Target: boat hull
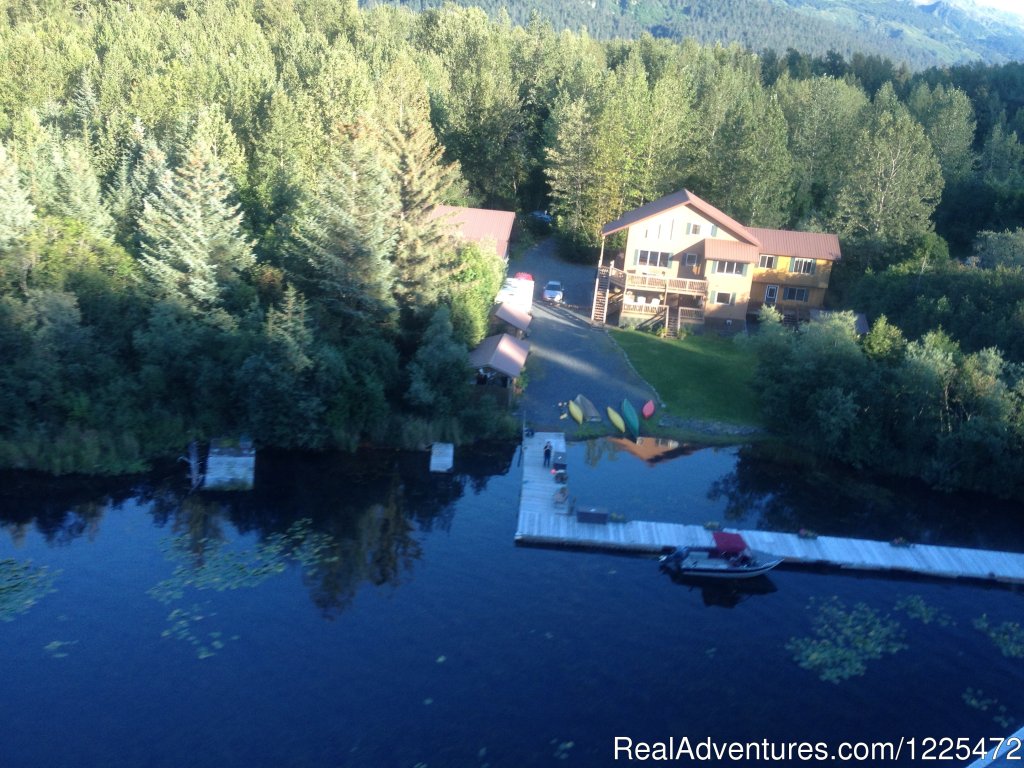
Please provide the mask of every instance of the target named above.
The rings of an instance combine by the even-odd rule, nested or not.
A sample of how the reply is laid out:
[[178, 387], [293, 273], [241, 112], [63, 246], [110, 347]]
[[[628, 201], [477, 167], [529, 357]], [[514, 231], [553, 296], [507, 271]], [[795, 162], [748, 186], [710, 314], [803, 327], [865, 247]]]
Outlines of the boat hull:
[[677, 551], [661, 557], [660, 568], [674, 577], [683, 577], [707, 579], [746, 579], [764, 575], [779, 565], [783, 559], [768, 554], [757, 552], [750, 552], [745, 563], [741, 564], [729, 559], [718, 557], [712, 552], [697, 550]]
[[623, 399], [621, 409], [621, 414], [628, 432], [636, 440], [639, 436], [639, 418], [636, 410], [632, 404], [628, 399]]
[[653, 400], [649, 400], [643, 405], [641, 413], [644, 419], [650, 419], [653, 415], [655, 411], [655, 405]]
[[577, 423], [581, 425], [583, 420], [583, 412], [581, 407], [574, 400], [570, 400], [568, 404], [568, 408], [570, 415]]
[[602, 420], [599, 412], [592, 402], [582, 394], [578, 394], [574, 401], [580, 408], [584, 420], [591, 422], [599, 422]]
[[625, 432], [626, 428], [625, 423], [621, 415], [614, 409], [610, 406], [607, 406], [606, 410], [607, 410], [608, 417], [612, 424], [621, 432]]

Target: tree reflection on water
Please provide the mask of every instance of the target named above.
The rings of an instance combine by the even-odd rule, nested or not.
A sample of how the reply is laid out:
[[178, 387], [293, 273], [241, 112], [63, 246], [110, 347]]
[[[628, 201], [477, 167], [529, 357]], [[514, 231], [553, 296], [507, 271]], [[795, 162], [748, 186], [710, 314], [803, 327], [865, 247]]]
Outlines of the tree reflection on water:
[[761, 446], [749, 446], [740, 450], [734, 470], [710, 485], [708, 499], [726, 502], [724, 517], [728, 520], [756, 520], [760, 529], [795, 532], [803, 528], [825, 535], [884, 540], [900, 537], [920, 543], [1020, 551], [1024, 549], [1019, 507], [988, 496], [940, 493], [910, 481], [875, 477], [827, 462], [783, 461]]
[[[203, 591], [245, 588], [297, 565], [313, 602], [327, 619], [336, 617], [350, 605], [363, 582], [377, 586], [398, 585], [422, 553], [415, 533], [450, 526], [455, 502], [469, 489], [481, 493], [490, 477], [508, 472], [515, 446], [503, 446], [493, 451], [480, 450], [458, 458], [455, 473], [429, 474], [425, 454], [367, 450], [354, 454], [304, 454], [266, 451], [259, 454], [254, 490], [247, 492], [194, 492], [177, 464], [143, 477], [102, 481], [65, 480], [24, 473], [4, 473], [3, 494], [0, 498], [0, 526], [17, 544], [34, 528], [53, 546], [66, 545], [97, 530], [106, 512], [131, 502], [145, 509], [156, 525], [172, 532], [162, 548], [176, 567], [171, 577], [154, 586], [150, 594], [165, 603], [176, 603], [173, 620], [185, 637], [192, 639], [191, 619], [202, 614], [201, 606], [182, 604]], [[238, 535], [255, 536], [256, 544], [244, 545]]]

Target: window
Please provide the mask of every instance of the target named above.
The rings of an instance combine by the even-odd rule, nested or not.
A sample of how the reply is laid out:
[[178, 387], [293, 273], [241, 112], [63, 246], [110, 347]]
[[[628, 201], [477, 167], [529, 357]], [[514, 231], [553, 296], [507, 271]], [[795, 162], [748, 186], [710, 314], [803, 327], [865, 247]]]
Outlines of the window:
[[746, 263], [727, 261], [715, 261], [713, 272], [717, 274], [727, 274], [746, 275]]
[[816, 266], [815, 261], [812, 259], [792, 258], [790, 265], [790, 272], [806, 274], [814, 274]]
[[710, 233], [712, 237], [713, 237], [717, 236], [718, 232], [718, 226], [713, 224], [712, 223]]
[[783, 293], [783, 300], [787, 301], [808, 302], [808, 288], [785, 287]]
[[699, 263], [699, 258], [698, 254], [694, 253], [686, 253], [684, 257], [686, 266], [695, 266]]
[[701, 231], [701, 225], [699, 224], [693, 224], [692, 227], [692, 234], [697, 235], [699, 235]]
[[779, 285], [767, 285], [765, 292], [764, 301], [765, 305], [773, 306], [777, 303]]
[[671, 253], [667, 252], [660, 252], [644, 250], [637, 250], [635, 263], [640, 266], [651, 266], [664, 268], [670, 266], [671, 260]]
[[776, 269], [777, 257], [774, 255], [761, 254], [758, 267], [766, 269]]
[[732, 305], [735, 294], [723, 292], [716, 292], [715, 295], [714, 303], [720, 305]]

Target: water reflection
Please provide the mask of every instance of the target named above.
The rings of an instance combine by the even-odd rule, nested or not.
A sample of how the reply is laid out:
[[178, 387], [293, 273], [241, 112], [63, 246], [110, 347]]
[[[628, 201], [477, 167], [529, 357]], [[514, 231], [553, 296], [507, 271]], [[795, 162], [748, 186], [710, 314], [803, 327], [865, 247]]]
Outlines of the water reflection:
[[777, 531], [812, 530], [819, 534], [883, 540], [900, 537], [920, 543], [1020, 551], [1024, 548], [1020, 506], [980, 495], [948, 494], [932, 491], [917, 483], [869, 476], [824, 462], [815, 466], [797, 466], [776, 460], [761, 446], [741, 448], [733, 470], [709, 485], [708, 500], [725, 503], [725, 520], [756, 519], [758, 528]]
[[[311, 599], [325, 617], [333, 618], [350, 605], [362, 584], [397, 586], [422, 554], [416, 532], [450, 528], [456, 502], [468, 491], [482, 494], [490, 477], [508, 472], [515, 448], [509, 445], [458, 456], [454, 473], [430, 474], [425, 454], [388, 451], [363, 451], [357, 454], [303, 454], [266, 451], [259, 454], [253, 492], [195, 492], [180, 464], [169, 464], [157, 472], [130, 480], [59, 480], [29, 473], [4, 472], [0, 480], [0, 525], [17, 545], [34, 528], [53, 546], [65, 546], [82, 537], [94, 537], [105, 514], [129, 501], [145, 509], [158, 527], [171, 532], [162, 548], [175, 566], [173, 575], [150, 589], [151, 596], [171, 606], [171, 635], [197, 645], [203, 655], [210, 655], [222, 638], [197, 637], [193, 626], [208, 615], [196, 592], [251, 587], [297, 563]], [[239, 534], [255, 537], [255, 544], [245, 547], [235, 542]], [[18, 583], [31, 585], [21, 570]]]
[[685, 587], [690, 591], [699, 589], [704, 607], [714, 607], [733, 608], [751, 597], [768, 595], [777, 592], [777, 587], [767, 575], [748, 579], [712, 579], [689, 576], [675, 572], [669, 569], [663, 569], [662, 572], [667, 574], [674, 584]]

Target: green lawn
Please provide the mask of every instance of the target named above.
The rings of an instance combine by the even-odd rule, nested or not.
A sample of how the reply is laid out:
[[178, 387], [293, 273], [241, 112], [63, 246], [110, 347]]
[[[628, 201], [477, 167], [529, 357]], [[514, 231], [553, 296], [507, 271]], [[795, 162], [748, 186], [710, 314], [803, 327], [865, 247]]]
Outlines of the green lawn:
[[671, 415], [678, 418], [724, 422], [732, 424], [761, 427], [761, 420], [752, 385], [756, 363], [750, 353], [732, 339], [711, 335], [699, 336], [691, 335], [684, 339], [663, 339], [651, 334], [628, 330], [611, 329], [613, 338], [622, 348], [635, 368], [658, 392]]

